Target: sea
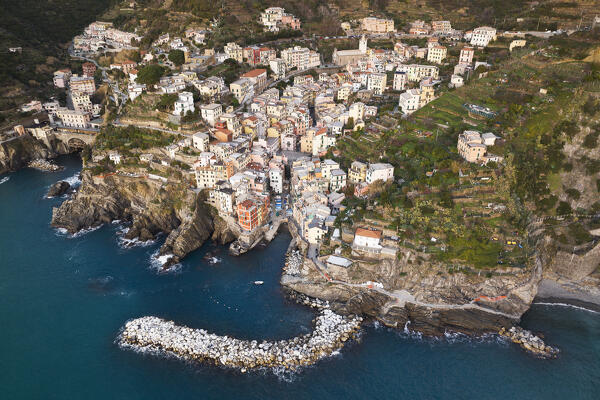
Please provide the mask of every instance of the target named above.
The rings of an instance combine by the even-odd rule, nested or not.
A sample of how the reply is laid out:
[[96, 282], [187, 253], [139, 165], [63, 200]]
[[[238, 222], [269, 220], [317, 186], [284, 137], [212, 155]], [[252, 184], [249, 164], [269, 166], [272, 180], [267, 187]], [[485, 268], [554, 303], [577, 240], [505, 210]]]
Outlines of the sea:
[[114, 341], [125, 321], [150, 314], [220, 334], [249, 339], [279, 339], [309, 332], [315, 311], [286, 300], [278, 284], [290, 235], [283, 232], [267, 246], [239, 257], [228, 256], [226, 247], [207, 243], [184, 259], [175, 272], [159, 274], [154, 257], [164, 238], [128, 247], [119, 234], [127, 227], [118, 222], [72, 236], [50, 227], [52, 209], [66, 199], [43, 197], [51, 184], [63, 179], [77, 185], [81, 162], [75, 154], [56, 160], [65, 170], [49, 173], [26, 168], [0, 177], [0, 399], [480, 399], [600, 399], [600, 314], [583, 309], [556, 305], [535, 305], [523, 316], [523, 327], [544, 334], [546, 342], [561, 349], [559, 358], [551, 360], [538, 359], [494, 335], [475, 338], [449, 334], [436, 340], [406, 331], [386, 328], [376, 323], [365, 324], [359, 338], [328, 359], [293, 373], [267, 369], [245, 373], [213, 366], [187, 364], [178, 360], [121, 350]]

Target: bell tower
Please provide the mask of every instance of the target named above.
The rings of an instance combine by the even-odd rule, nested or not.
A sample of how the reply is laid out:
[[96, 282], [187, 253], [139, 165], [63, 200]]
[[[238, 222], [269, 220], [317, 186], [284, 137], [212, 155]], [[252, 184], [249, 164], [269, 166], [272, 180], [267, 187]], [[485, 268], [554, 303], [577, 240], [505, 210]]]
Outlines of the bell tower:
[[362, 53], [367, 53], [368, 47], [368, 40], [366, 36], [364, 35], [362, 35], [360, 40], [359, 43], [359, 51]]

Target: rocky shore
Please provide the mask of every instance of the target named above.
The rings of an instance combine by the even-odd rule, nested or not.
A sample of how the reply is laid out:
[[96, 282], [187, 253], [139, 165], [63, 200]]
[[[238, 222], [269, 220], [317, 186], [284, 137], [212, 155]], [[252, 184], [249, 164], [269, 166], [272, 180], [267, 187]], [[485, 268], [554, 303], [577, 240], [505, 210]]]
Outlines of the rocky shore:
[[72, 152], [64, 143], [54, 140], [44, 143], [29, 135], [24, 135], [12, 140], [0, 143], [0, 174], [11, 171], [15, 171], [26, 166], [33, 160], [44, 160]]
[[306, 299], [308, 305], [321, 309], [315, 320], [314, 330], [309, 334], [298, 336], [288, 340], [270, 341], [243, 340], [212, 334], [203, 329], [195, 329], [176, 325], [174, 322], [155, 317], [143, 317], [127, 322], [118, 338], [118, 342], [121, 347], [138, 351], [156, 352], [171, 355], [187, 361], [208, 363], [238, 369], [245, 372], [250, 369], [261, 368], [281, 368], [292, 370], [313, 364], [343, 347], [344, 343], [353, 338], [359, 330], [362, 318], [358, 316], [342, 316], [331, 311], [327, 304], [316, 300], [310, 302]]
[[210, 238], [220, 243], [227, 243], [235, 238], [230, 229], [202, 199], [199, 195], [190, 190], [185, 185], [158, 182], [146, 179], [115, 175], [100, 177], [93, 177], [89, 170], [84, 169], [81, 174], [81, 185], [74, 196], [53, 209], [52, 226], [65, 229], [71, 234], [117, 220], [126, 221], [132, 224], [123, 238], [129, 240], [136, 239], [143, 242], [155, 239], [161, 233], [166, 234], [166, 239], [159, 252], [158, 256], [171, 255], [162, 267], [163, 271], [176, 264], [189, 253], [199, 247]]
[[66, 193], [71, 189], [71, 185], [67, 182], [63, 181], [58, 181], [50, 187], [47, 193], [46, 197], [50, 198], [53, 197], [60, 196]]
[[559, 350], [550, 346], [546, 345], [542, 339], [531, 332], [515, 325], [509, 329], [501, 328], [498, 334], [508, 338], [514, 343], [518, 344], [527, 351], [537, 356], [544, 358], [554, 358], [558, 356]]
[[43, 171], [52, 172], [61, 170], [64, 168], [44, 159], [35, 159], [28, 163], [28, 167], [37, 169]]

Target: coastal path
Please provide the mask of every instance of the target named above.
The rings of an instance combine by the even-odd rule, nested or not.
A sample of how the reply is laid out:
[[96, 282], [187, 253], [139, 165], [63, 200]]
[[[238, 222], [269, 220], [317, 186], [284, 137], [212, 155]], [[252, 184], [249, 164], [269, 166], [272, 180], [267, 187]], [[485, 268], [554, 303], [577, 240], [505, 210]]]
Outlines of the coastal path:
[[395, 305], [403, 308], [407, 302], [420, 306], [436, 309], [466, 309], [479, 310], [485, 312], [503, 316], [512, 319], [520, 319], [519, 315], [508, 314], [503, 312], [483, 307], [477, 304], [472, 303], [460, 304], [438, 304], [422, 302], [415, 299], [415, 297], [406, 290], [398, 290], [390, 291], [374, 286], [366, 286], [363, 284], [355, 284], [333, 279], [325, 272], [326, 267], [318, 258], [318, 247], [314, 245], [309, 245], [308, 256], [313, 262], [319, 272], [327, 282], [343, 285], [349, 287], [373, 290], [395, 300], [394, 302], [386, 306], [388, 308]]

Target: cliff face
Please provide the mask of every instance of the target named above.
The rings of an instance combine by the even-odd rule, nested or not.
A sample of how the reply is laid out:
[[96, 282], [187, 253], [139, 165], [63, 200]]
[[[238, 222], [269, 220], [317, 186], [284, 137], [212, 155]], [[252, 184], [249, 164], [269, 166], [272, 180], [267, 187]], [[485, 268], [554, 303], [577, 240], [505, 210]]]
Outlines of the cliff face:
[[37, 159], [46, 159], [55, 157], [60, 154], [66, 154], [71, 151], [61, 142], [57, 141], [51, 142], [49, 147], [29, 135], [25, 135], [6, 142], [0, 143], [0, 174], [10, 171], [14, 171], [24, 167], [31, 161]]
[[[150, 240], [160, 233], [166, 233], [167, 237], [160, 251], [161, 254], [174, 254], [167, 266], [176, 263], [187, 254], [201, 246], [215, 231], [214, 215], [211, 210], [200, 198], [197, 194], [182, 186], [170, 184], [164, 185], [152, 180], [116, 175], [101, 177], [92, 177], [89, 171], [83, 170], [82, 175], [82, 183], [79, 190], [71, 199], [67, 200], [59, 207], [53, 209], [52, 225], [74, 233], [82, 229], [93, 227], [116, 220], [128, 220], [133, 224], [125, 236], [130, 239]], [[219, 227], [218, 237], [228, 238], [227, 227]]]
[[[509, 269], [497, 270], [490, 276], [484, 271], [452, 272], [446, 267], [432, 261], [420, 263], [408, 262], [403, 253], [400, 259], [367, 260], [354, 257], [353, 265], [347, 269], [347, 279], [337, 278], [335, 271], [327, 270], [333, 281], [328, 282], [319, 270], [323, 271], [324, 264], [318, 267], [311, 259], [305, 259], [298, 271], [288, 272], [287, 267], [282, 277], [282, 284], [290, 290], [332, 302], [334, 311], [341, 313], [356, 313], [372, 317], [389, 326], [401, 328], [409, 323], [410, 328], [428, 335], [439, 335], [449, 331], [471, 334], [476, 333], [497, 332], [502, 327], [510, 327], [519, 321], [522, 314], [526, 312], [537, 292], [537, 288], [542, 276], [541, 262], [528, 269]], [[382, 283], [383, 287], [367, 287], [367, 281]]]

